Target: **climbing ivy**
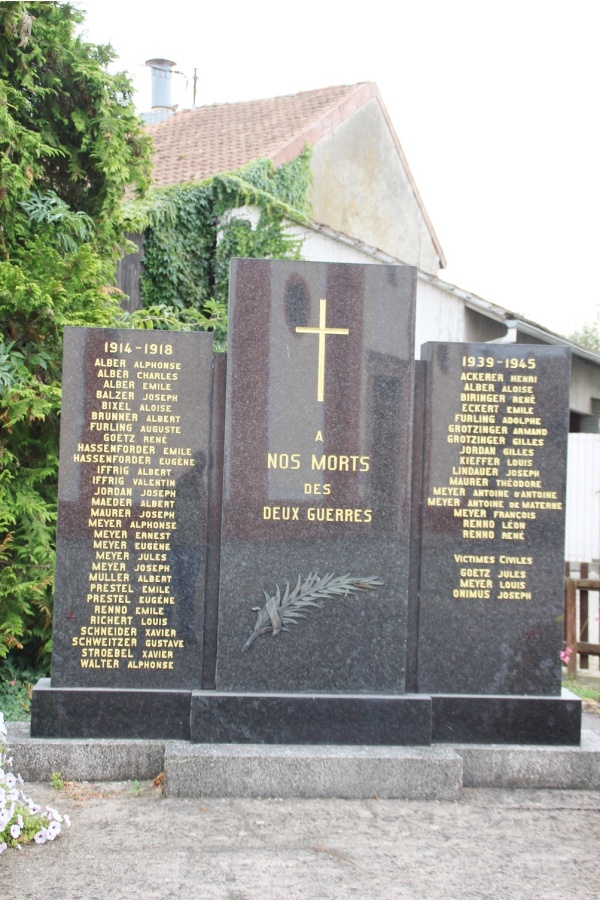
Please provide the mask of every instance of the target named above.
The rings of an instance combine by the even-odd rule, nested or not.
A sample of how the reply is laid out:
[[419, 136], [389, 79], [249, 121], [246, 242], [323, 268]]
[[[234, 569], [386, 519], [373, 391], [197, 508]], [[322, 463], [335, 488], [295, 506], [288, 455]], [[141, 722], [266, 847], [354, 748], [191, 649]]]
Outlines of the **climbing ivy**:
[[[195, 310], [201, 317], [188, 322], [188, 327], [214, 330], [218, 345], [222, 346], [225, 332], [229, 268], [231, 257], [278, 258], [300, 259], [301, 240], [287, 233], [287, 222], [305, 222], [309, 213], [308, 194], [310, 183], [310, 148], [306, 148], [296, 159], [277, 168], [270, 160], [258, 160], [235, 172], [216, 175], [197, 185], [185, 185], [156, 190], [144, 200], [131, 202], [126, 211], [130, 230], [144, 231], [146, 235], [141, 282], [142, 305], [147, 315], [152, 310], [160, 311], [158, 319], [164, 318], [166, 309], [171, 308], [175, 316]], [[253, 207], [259, 211], [258, 221], [254, 226], [241, 211], [241, 207]]]
[[290, 162], [276, 168], [271, 160], [261, 159], [252, 162], [239, 171], [240, 178], [262, 191], [275, 197], [307, 217], [311, 212], [308, 200], [308, 194], [311, 182], [311, 174], [310, 170], [311, 150], [307, 146], [300, 155]]

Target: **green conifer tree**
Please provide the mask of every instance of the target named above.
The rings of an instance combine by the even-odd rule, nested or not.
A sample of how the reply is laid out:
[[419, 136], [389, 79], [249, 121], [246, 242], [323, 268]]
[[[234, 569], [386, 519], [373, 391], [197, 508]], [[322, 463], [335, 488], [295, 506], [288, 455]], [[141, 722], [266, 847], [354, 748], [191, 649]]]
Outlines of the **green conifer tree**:
[[48, 665], [50, 649], [60, 402], [62, 331], [65, 325], [107, 326], [115, 323], [120, 311], [118, 291], [113, 290], [115, 263], [125, 242], [120, 205], [128, 185], [145, 191], [150, 175], [149, 143], [134, 109], [131, 84], [125, 74], [111, 75], [105, 69], [114, 57], [111, 48], [86, 43], [78, 34], [84, 15], [68, 4], [52, 2], [0, 2], [0, 658], [15, 649], [31, 663]]

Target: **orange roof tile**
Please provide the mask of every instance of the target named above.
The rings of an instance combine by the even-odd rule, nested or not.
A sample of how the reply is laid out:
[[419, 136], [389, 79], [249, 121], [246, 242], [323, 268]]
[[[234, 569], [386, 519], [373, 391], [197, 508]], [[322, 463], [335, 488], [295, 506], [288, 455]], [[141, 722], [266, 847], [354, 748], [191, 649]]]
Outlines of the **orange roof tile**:
[[236, 169], [258, 158], [271, 158], [278, 165], [295, 157], [306, 144], [312, 144], [377, 92], [375, 85], [366, 83], [357, 85], [330, 87], [281, 97], [201, 107], [176, 113], [161, 123], [146, 127], [154, 142], [154, 185], [161, 187], [188, 182], [198, 182], [218, 173]]

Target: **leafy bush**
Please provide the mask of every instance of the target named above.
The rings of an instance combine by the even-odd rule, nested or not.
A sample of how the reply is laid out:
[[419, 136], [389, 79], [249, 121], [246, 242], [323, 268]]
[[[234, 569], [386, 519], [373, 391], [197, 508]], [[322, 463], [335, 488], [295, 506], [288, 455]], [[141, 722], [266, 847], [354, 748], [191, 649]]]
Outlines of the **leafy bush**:
[[111, 263], [101, 258], [88, 243], [69, 253], [60, 252], [46, 237], [34, 236], [14, 260], [0, 262], [0, 380], [3, 388], [0, 403], [1, 436], [0, 441], [0, 658], [13, 647], [26, 648], [32, 662], [39, 656], [49, 661], [58, 465], [58, 449], [61, 378], [62, 328], [66, 325], [112, 325], [120, 312], [118, 296], [105, 289], [113, 270]]
[[142, 189], [147, 185], [150, 169], [148, 141], [133, 107], [131, 85], [123, 75], [110, 76], [105, 69], [114, 56], [109, 47], [96, 47], [81, 40], [75, 33], [84, 16], [67, 3], [0, 3], [0, 659], [16, 648], [23, 652], [27, 666], [48, 668], [51, 646], [52, 587], [57, 496], [58, 430], [61, 396], [62, 329], [66, 325], [113, 325], [120, 314], [119, 293], [110, 288], [120, 245], [125, 242], [120, 206], [126, 186], [134, 183]]
[[39, 678], [46, 674], [42, 665], [33, 666], [24, 654], [13, 649], [4, 659], [0, 660], [0, 707], [4, 712], [6, 721], [24, 721], [29, 718], [31, 710], [32, 691]]
[[571, 340], [590, 350], [600, 353], [600, 307], [598, 307], [595, 316], [593, 320], [584, 324], [580, 330], [574, 332], [569, 336]]
[[[75, 35], [84, 15], [65, 2], [0, 2], [0, 662], [4, 657], [3, 684], [27, 683], [15, 678], [9, 664], [18, 654], [22, 672], [48, 673], [50, 660], [61, 384], [62, 331], [65, 325], [213, 330], [217, 346], [223, 347], [227, 325], [226, 300], [230, 256], [298, 257], [300, 244], [286, 233], [284, 219], [301, 220], [307, 214], [310, 150], [277, 170], [268, 160], [259, 160], [239, 172], [216, 176], [203, 184], [155, 192], [150, 199], [121, 205], [126, 188], [134, 184], [143, 194], [150, 180], [149, 142], [132, 103], [132, 86], [124, 74], [108, 75], [106, 67], [114, 57], [111, 48], [90, 45]], [[126, 246], [125, 231], [148, 229], [142, 290], [144, 309], [128, 316], [121, 310], [121, 293], [113, 287], [116, 261]], [[223, 214], [244, 204], [260, 208], [260, 221], [254, 230], [239, 216]], [[5, 694], [17, 709], [22, 701], [22, 689]]]

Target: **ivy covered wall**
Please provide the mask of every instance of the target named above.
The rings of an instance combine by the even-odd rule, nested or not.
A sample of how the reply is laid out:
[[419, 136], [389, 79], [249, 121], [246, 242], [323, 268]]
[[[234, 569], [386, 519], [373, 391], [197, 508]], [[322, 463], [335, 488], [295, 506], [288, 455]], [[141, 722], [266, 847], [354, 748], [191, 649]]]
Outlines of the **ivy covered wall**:
[[[176, 320], [187, 327], [214, 331], [217, 347], [223, 348], [226, 333], [229, 262], [232, 257], [277, 258], [300, 258], [300, 241], [286, 233], [286, 221], [305, 222], [309, 214], [310, 163], [311, 151], [308, 147], [294, 160], [276, 169], [271, 160], [258, 160], [235, 172], [220, 174], [197, 185], [187, 184], [153, 191], [146, 199], [128, 204], [126, 214], [130, 230], [145, 233], [140, 280], [141, 310], [133, 315], [135, 324], [143, 325], [145, 317], [155, 327], [173, 327]], [[250, 206], [259, 210], [258, 222], [252, 224], [244, 214], [236, 216], [235, 211]]]

